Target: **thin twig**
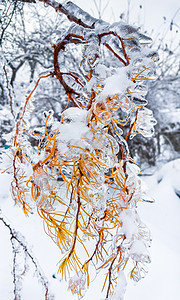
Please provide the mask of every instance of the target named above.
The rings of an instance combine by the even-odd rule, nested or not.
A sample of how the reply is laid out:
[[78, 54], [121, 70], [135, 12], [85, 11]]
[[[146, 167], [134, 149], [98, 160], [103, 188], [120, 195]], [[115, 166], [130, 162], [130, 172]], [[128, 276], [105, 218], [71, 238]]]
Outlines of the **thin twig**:
[[14, 6], [12, 11], [11, 16], [9, 19], [9, 21], [5, 27], [3, 28], [0, 39], [0, 45], [2, 45], [2, 42], [4, 34], [6, 30], [10, 24], [11, 22], [16, 9], [17, 1], [17, 0], [14, 1]]
[[109, 44], [106, 43], [105, 45], [114, 55], [115, 56], [126, 66], [126, 62], [112, 49]]
[[81, 204], [80, 197], [78, 194], [78, 201], [77, 199], [78, 206], [76, 216], [76, 221], [74, 234], [74, 238], [73, 242], [72, 247], [68, 255], [68, 258], [69, 260], [74, 251], [76, 243], [77, 238], [77, 234], [79, 226], [78, 227], [79, 219], [79, 215]]
[[[125, 64], [125, 66], [129, 65], [129, 59], [126, 52], [125, 47], [123, 40], [117, 33], [113, 31], [108, 31], [110, 32], [105, 32], [98, 35], [100, 43], [101, 41], [101, 39], [105, 36], [109, 35], [113, 35], [119, 39], [121, 43], [123, 53], [124, 57], [126, 59], [126, 63], [123, 59], [123, 62], [121, 57], [121, 61]], [[113, 53], [116, 57], [118, 56], [114, 51]], [[108, 45], [111, 48], [109, 48], [112, 52], [112, 48]]]
[[126, 142], [127, 141], [130, 134], [137, 120], [138, 114], [138, 110], [137, 108], [135, 120], [134, 121], [131, 125], [129, 130], [125, 138]]
[[[17, 252], [14, 245], [14, 241], [18, 241], [16, 242], [22, 247], [25, 254], [26, 255], [28, 256], [35, 267], [37, 273], [41, 280], [41, 282], [45, 289], [45, 300], [48, 300], [50, 295], [49, 292], [49, 284], [47, 280], [44, 276], [38, 265], [38, 263], [34, 257], [31, 253], [26, 244], [25, 243], [23, 235], [21, 240], [21, 235], [16, 230], [12, 229], [11, 225], [7, 223], [1, 213], [0, 220], [5, 226], [9, 230], [10, 234], [10, 239], [12, 246], [14, 258], [13, 259], [13, 282], [16, 286], [17, 276], [15, 268], [16, 270], [16, 260]], [[18, 299], [16, 293], [16, 287], [15, 285], [14, 287], [15, 299]], [[51, 295], [51, 299], [55, 298]]]
[[21, 113], [20, 114], [19, 119], [16, 124], [16, 131], [14, 141], [14, 145], [17, 146], [17, 137], [19, 133], [19, 131], [20, 125], [25, 113], [27, 105], [32, 95], [36, 89], [41, 79], [46, 78], [50, 76], [51, 76], [55, 75], [52, 73], [48, 73], [50, 74], [40, 76], [36, 83], [34, 88], [33, 89], [30, 93], [28, 97], [27, 97], [23, 108]]
[[6, 79], [6, 83], [7, 85], [6, 86], [8, 91], [10, 102], [10, 107], [11, 113], [13, 117], [14, 119], [15, 117], [15, 115], [13, 109], [13, 99], [11, 93], [11, 89], [9, 85], [9, 82], [7, 73], [5, 65], [4, 64], [3, 68]]
[[79, 43], [85, 42], [85, 40], [83, 36], [72, 34], [68, 34], [63, 40], [56, 45], [54, 45], [54, 73], [57, 78], [60, 82], [64, 88], [65, 91], [71, 101], [74, 105], [75, 107], [79, 107], [78, 103], [76, 101], [73, 96], [74, 95], [79, 96], [79, 93], [75, 92], [74, 89], [73, 89], [67, 85], [63, 78], [63, 74], [60, 70], [59, 64], [58, 61], [58, 56], [60, 52], [60, 51], [64, 50], [66, 45], [70, 43], [77, 44], [81, 44]]

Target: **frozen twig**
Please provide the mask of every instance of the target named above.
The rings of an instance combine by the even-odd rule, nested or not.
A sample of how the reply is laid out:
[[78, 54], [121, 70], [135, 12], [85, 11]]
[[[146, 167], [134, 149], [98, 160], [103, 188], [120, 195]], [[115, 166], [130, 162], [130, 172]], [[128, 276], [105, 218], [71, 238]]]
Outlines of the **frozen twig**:
[[5, 66], [4, 64], [3, 68], [6, 80], [6, 86], [8, 91], [10, 102], [10, 107], [11, 113], [14, 119], [15, 117], [15, 115], [13, 109], [13, 98], [11, 93], [12, 91], [11, 92], [11, 87], [10, 87], [8, 78], [7, 71]]
[[[37, 275], [40, 279], [40, 281], [45, 291], [45, 300], [53, 300], [54, 296], [49, 292], [49, 284], [42, 271], [40, 268], [38, 263], [36, 259], [27, 245], [25, 240], [23, 236], [18, 232], [14, 229], [12, 227], [5, 219], [2, 215], [2, 212], [0, 215], [0, 220], [9, 231], [10, 235], [10, 239], [12, 247], [13, 257], [13, 268], [12, 272], [13, 274], [14, 294], [16, 300], [20, 300], [21, 298], [19, 284], [20, 286], [20, 281], [25, 273], [25, 271], [24, 272], [19, 274], [20, 270], [18, 270], [18, 268], [17, 259], [21, 248], [23, 250], [25, 257], [25, 261], [27, 257], [28, 257], [34, 266]], [[26, 269], [25, 262], [24, 264], [24, 270], [27, 270]]]
[[[97, 20], [81, 9], [73, 3], [70, 1], [63, 5], [53, 0], [39, 0], [40, 2], [44, 2], [45, 4], [50, 6], [54, 8], [57, 11], [66, 15], [69, 20], [74, 22], [79, 25], [83, 26], [84, 28], [88, 28], [93, 29], [94, 27], [94, 25]], [[89, 21], [90, 19], [90, 25], [89, 25], [84, 21], [88, 19]]]

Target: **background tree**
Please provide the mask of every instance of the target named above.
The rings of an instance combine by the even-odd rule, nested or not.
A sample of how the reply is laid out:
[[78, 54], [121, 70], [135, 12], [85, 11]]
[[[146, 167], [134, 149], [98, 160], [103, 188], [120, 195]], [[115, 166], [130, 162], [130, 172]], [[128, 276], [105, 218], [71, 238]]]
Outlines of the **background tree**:
[[[30, 91], [29, 84], [37, 77], [39, 73], [43, 74], [48, 67], [52, 66], [53, 49], [50, 47], [64, 31], [63, 26], [70, 26], [61, 14], [61, 20], [52, 9], [42, 7], [39, 3], [33, 4], [26, 3], [26, 7], [21, 1], [15, 1], [13, 4], [4, 0], [2, 3], [3, 10], [1, 10], [2, 14], [2, 48], [7, 60], [8, 69], [6, 65], [10, 86], [16, 84], [13, 102], [15, 111], [21, 105], [19, 100], [26, 92]], [[147, 164], [154, 165], [159, 158], [163, 158], [162, 152], [166, 153], [164, 159], [177, 157], [180, 148], [178, 136], [179, 130], [178, 105], [179, 91], [178, 86], [179, 70], [178, 59], [179, 55], [177, 42], [173, 42], [178, 34], [179, 26], [177, 22], [179, 11], [178, 9], [170, 21], [164, 17], [164, 30], [163, 34], [154, 32], [153, 37], [153, 47], [158, 49], [160, 58], [157, 77], [159, 78], [155, 83], [149, 82], [149, 91], [148, 95], [150, 108], [156, 107], [155, 112], [155, 116], [158, 121], [156, 138], [145, 140], [139, 135], [136, 140], [132, 140], [133, 145], [132, 150], [132, 155], [136, 155], [137, 161]], [[33, 122], [35, 127], [42, 122], [40, 116], [43, 112], [45, 103], [48, 110], [53, 109], [58, 120], [61, 110], [66, 104], [62, 99], [64, 94], [63, 90], [51, 81], [47, 80], [46, 89], [41, 90], [39, 89], [34, 97], [35, 105], [39, 105], [38, 114], [34, 113]], [[1, 99], [2, 103], [1, 110], [5, 103], [9, 103], [7, 88], [7, 78], [1, 76]], [[75, 49], [66, 54], [72, 70], [77, 67], [78, 54]], [[94, 4], [100, 19], [110, 5], [109, 0], [103, 7], [100, 1]], [[131, 21], [131, 8], [132, 4], [129, 0], [127, 12], [120, 15], [121, 20]], [[10, 128], [8, 124], [13, 122], [3, 118], [6, 112], [2, 114], [2, 120], [1, 124], [2, 131], [9, 132]], [[21, 68], [23, 68], [24, 77], [22, 82], [22, 76], [16, 75], [21, 73]], [[29, 28], [28, 24], [34, 18], [33, 27]], [[174, 122], [170, 116], [172, 110], [174, 113]], [[143, 14], [142, 6], [139, 9], [139, 15]], [[164, 113], [167, 113], [167, 117], [163, 118]], [[139, 21], [143, 18], [139, 16]], [[166, 124], [164, 124], [164, 119], [166, 119]], [[164, 152], [164, 148], [169, 150]]]
[[[157, 80], [148, 82], [148, 92], [147, 96], [148, 102], [148, 107], [153, 110], [157, 122], [156, 129], [156, 134], [154, 137], [146, 139], [139, 135], [135, 139], [131, 141], [132, 145], [132, 155], [135, 156], [137, 161], [144, 165], [144, 169], [150, 165], [156, 165], [161, 162], [179, 157], [180, 145], [179, 138], [178, 138], [180, 129], [179, 94], [179, 71], [180, 73], [179, 64], [179, 30], [178, 17], [180, 13], [180, 9], [177, 9], [171, 19], [169, 21], [164, 15], [163, 19], [161, 31], [156, 31], [152, 30], [151, 36], [153, 41], [150, 47], [158, 50], [159, 58], [157, 70]], [[130, 12], [126, 12], [119, 17], [123, 20], [126, 20], [131, 15]], [[141, 5], [139, 11], [140, 17], [143, 13], [142, 6]], [[129, 1], [129, 10], [132, 4], [131, 1]], [[143, 19], [144, 16], [138, 18]], [[142, 25], [145, 31], [143, 23]]]
[[[34, 58], [35, 58], [34, 62], [32, 63], [33, 60], [31, 56], [29, 56], [28, 46], [25, 52], [25, 54], [22, 55], [23, 58], [23, 55], [24, 55], [25, 58], [26, 59], [26, 54], [27, 54], [27, 64], [29, 66], [29, 70], [30, 70], [29, 74], [31, 75], [29, 77], [30, 78], [29, 81], [32, 81], [35, 73], [35, 70], [38, 70], [39, 67], [42, 66], [41, 62], [38, 59], [38, 53], [35, 50], [36, 47], [32, 48], [32, 51], [34, 51]], [[78, 64], [80, 63], [78, 61], [79, 61], [78, 54], [77, 51], [71, 47], [71, 50], [73, 53], [73, 55], [67, 57], [68, 59], [67, 61], [68, 61], [69, 64], [68, 68], [70, 68], [71, 71], [71, 75], [70, 74], [64, 74], [64, 75], [70, 75], [70, 77], [76, 76], [77, 74], [72, 73], [73, 72], [73, 68], [75, 68], [76, 65], [76, 68], [77, 68]], [[47, 102], [50, 104], [51, 108], [54, 108], [52, 104], [52, 98], [51, 101], [48, 101], [50, 98], [49, 98], [49, 94], [50, 94], [49, 89], [47, 88], [47, 94], [46, 93], [44, 93], [44, 89], [45, 89], [46, 84], [43, 83], [41, 91], [39, 90], [39, 95], [37, 94], [38, 97], [36, 98], [37, 100], [42, 100], [38, 102], [44, 103], [44, 102], [42, 102], [43, 99], [46, 99], [46, 95], [47, 95]], [[106, 65], [107, 67], [113, 66], [115, 68], [119, 64], [117, 63], [117, 57], [115, 58], [110, 55], [108, 55], [108, 52], [107, 52], [104, 50], [102, 51], [103, 55], [107, 55]], [[79, 285], [79, 280], [83, 278], [78, 278], [77, 282], [74, 279], [70, 282], [70, 287], [72, 289], [72, 291], [76, 291], [77, 284]], [[111, 290], [112, 282], [111, 283], [112, 273], [111, 272], [109, 273], [109, 284], [108, 284], [107, 294], [109, 295], [109, 291]], [[16, 64], [16, 59], [20, 59], [16, 57], [14, 64], [12, 68], [11, 65], [8, 66], [11, 68], [12, 71], [11, 71], [12, 73], [9, 72], [9, 74], [12, 74], [12, 78], [13, 78], [13, 69]], [[16, 70], [16, 72], [14, 71], [16, 75], [15, 76], [15, 79], [11, 83], [13, 86], [15, 82], [15, 79], [17, 79], [17, 77], [16, 76], [18, 72], [18, 70], [20, 70], [23, 65], [19, 67], [19, 69]], [[63, 172], [59, 177], [59, 174], [58, 174], [58, 178], [60, 178], [60, 180], [62, 180], [63, 176], [67, 176], [68, 179], [69, 174], [66, 173], [64, 174]], [[132, 277], [134, 276], [135, 277], [137, 278], [139, 276], [139, 274], [137, 274], [137, 269], [132, 270], [134, 271], [134, 273], [132, 273]], [[83, 78], [84, 75], [83, 72], [81, 72], [81, 69], [78, 70], [78, 75], [80, 76], [80, 74], [79, 73], [81, 73], [81, 78]], [[50, 114], [49, 114], [49, 108], [48, 108], [48, 112], [45, 114], [45, 117], [47, 121], [47, 118]], [[120, 252], [116, 253], [116, 257], [115, 257], [112, 259], [112, 263], [114, 263], [114, 258], [116, 259], [118, 256]], [[36, 125], [39, 125], [41, 121], [41, 116], [38, 121], [36, 122]], [[35, 191], [35, 193], [37, 192], [37, 194], [34, 195], [33, 193], [34, 197], [36, 198], [37, 197], [38, 198], [38, 190]], [[68, 119], [69, 120], [69, 116], [68, 117], [64, 114], [64, 118], [66, 123], [66, 119]], [[51, 132], [51, 126], [50, 127], [47, 127], [48, 132]], [[48, 66], [46, 65], [46, 58], [45, 57], [44, 63], [46, 68], [47, 67], [48, 68]], [[122, 53], [123, 51], [120, 51], [119, 55], [122, 55]], [[40, 107], [38, 107], [38, 113], [40, 112]], [[32, 40], [30, 39], [32, 42], [36, 40], [32, 38]], [[40, 39], [40, 43], [42, 43], [43, 42], [42, 39]], [[37, 135], [41, 133], [37, 131], [36, 133]], [[55, 102], [59, 103], [59, 101], [58, 100], [55, 100]], [[149, 155], [151, 160], [152, 160], [152, 156], [151, 155]], [[41, 53], [41, 47], [39, 48], [39, 51]], [[68, 78], [68, 83], [70, 82], [70, 78]], [[78, 170], [76, 175], [78, 176], [79, 175]], [[67, 72], [67, 70], [64, 70], [64, 73], [66, 73]], [[42, 110], [44, 110], [44, 107], [45, 105], [43, 105]], [[53, 89], [53, 97], [55, 93]], [[49, 83], [49, 81], [47, 81], [47, 85]], [[59, 115], [57, 115], [57, 119], [59, 117]], [[107, 262], [107, 266], [110, 261], [109, 262]], [[59, 91], [59, 95], [61, 94], [62, 95]], [[115, 42], [113, 46], [115, 46]], [[57, 109], [57, 107], [55, 107], [55, 109]], [[147, 152], [146, 152], [146, 156], [147, 156]], [[118, 49], [115, 47], [116, 50]], [[132, 30], [132, 27], [131, 27], [131, 30]], [[48, 62], [48, 59], [47, 59], [47, 62]], [[6, 80], [6, 83], [7, 83], [7, 80]], [[123, 114], [121, 114], [121, 117]], [[70, 123], [72, 120], [70, 120]], [[73, 190], [73, 187], [72, 187], [72, 190]], [[96, 241], [100, 243], [99, 241]], [[83, 285], [83, 282], [82, 282], [82, 285]], [[79, 290], [80, 293], [81, 291]], [[52, 51], [54, 51], [51, 49]], [[20, 53], [20, 55], [22, 54]], [[30, 61], [29, 63], [28, 61]], [[74, 75], [72, 76], [72, 74]], [[76, 77], [74, 77], [75, 79]], [[58, 89], [58, 91], [60, 90]], [[59, 97], [57, 96], [57, 98]], [[150, 151], [148, 153], [149, 154]], [[66, 78], [67, 81], [67, 78]], [[55, 84], [56, 87], [56, 84]], [[15, 103], [15, 100], [14, 103]], [[154, 152], [153, 155], [154, 155]], [[108, 49], [108, 47], [107, 48]], [[16, 67], [15, 68], [16, 69]]]

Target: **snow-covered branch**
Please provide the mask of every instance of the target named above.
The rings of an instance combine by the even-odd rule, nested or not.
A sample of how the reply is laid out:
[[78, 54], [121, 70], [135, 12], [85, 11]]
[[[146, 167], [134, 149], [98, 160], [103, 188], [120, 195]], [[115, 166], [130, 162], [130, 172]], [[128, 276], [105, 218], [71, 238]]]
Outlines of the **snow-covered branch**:
[[[24, 236], [23, 236], [12, 227], [6, 220], [1, 211], [0, 213], [0, 220], [3, 224], [9, 231], [10, 237], [10, 241], [12, 246], [13, 260], [12, 275], [13, 273], [14, 295], [14, 296], [16, 300], [20, 300], [21, 298], [22, 281], [28, 270], [27, 258], [29, 258], [35, 269], [35, 272], [43, 287], [45, 291], [45, 300], [53, 300], [54, 296], [50, 293], [49, 289], [49, 285], [48, 281], [45, 277], [34, 255], [29, 248], [25, 240]], [[24, 263], [23, 268], [20, 267], [18, 263], [19, 255], [22, 259], [22, 256], [24, 256]]]
[[[12, 185], [13, 197], [16, 203], [21, 203], [25, 214], [31, 212], [32, 202], [36, 203], [39, 216], [44, 220], [46, 231], [56, 244], [64, 255], [60, 262], [59, 271], [64, 279], [69, 279], [69, 289], [81, 297], [92, 281], [91, 271], [94, 267], [97, 273], [107, 271], [102, 284], [106, 299], [110, 299], [118, 282], [121, 272], [125, 272], [126, 266], [129, 263], [131, 268], [130, 277], [137, 282], [146, 275], [146, 265], [150, 260], [148, 249], [150, 242], [150, 235], [148, 230], [141, 221], [136, 209], [138, 201], [144, 201], [144, 195], [138, 175], [140, 171], [133, 161], [128, 141], [139, 134], [150, 138], [153, 134], [156, 121], [153, 117], [152, 111], [146, 108], [147, 102], [145, 98], [148, 91], [146, 82], [154, 79], [156, 57], [156, 53], [146, 46], [152, 40], [140, 32], [137, 28], [121, 22], [110, 24], [103, 21], [94, 19], [71, 2], [62, 5], [52, 0], [39, 1], [51, 6], [68, 17], [73, 23], [52, 47], [54, 51], [53, 62], [53, 69], [46, 75], [40, 76], [34, 87], [26, 98], [18, 114], [12, 147], [9, 154], [12, 158], [12, 163], [14, 178]], [[66, 93], [66, 107], [62, 113], [60, 120], [55, 121], [52, 110], [44, 112], [44, 126], [33, 131], [28, 120], [31, 116], [31, 100], [41, 81], [55, 76]], [[76, 51], [76, 65], [68, 62], [66, 52]], [[35, 147], [29, 142], [29, 136], [39, 142]], [[91, 239], [91, 246], [86, 241]]]

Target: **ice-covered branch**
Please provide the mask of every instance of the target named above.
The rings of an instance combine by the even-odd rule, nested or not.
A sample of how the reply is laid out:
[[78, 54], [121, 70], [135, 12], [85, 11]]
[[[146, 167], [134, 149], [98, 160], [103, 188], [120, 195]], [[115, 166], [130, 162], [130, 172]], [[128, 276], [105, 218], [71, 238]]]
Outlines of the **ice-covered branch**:
[[40, 0], [38, 1], [43, 2], [47, 5], [48, 5], [52, 7], [57, 11], [66, 15], [69, 20], [74, 22], [84, 27], [85, 28], [93, 29], [94, 28], [94, 24], [98, 20], [94, 18], [86, 12], [70, 1], [69, 1], [63, 5], [63, 4], [58, 3], [57, 1], [51, 0]]
[[[34, 255], [31, 251], [26, 243], [25, 238], [18, 232], [6, 221], [4, 215], [3, 217], [2, 212], [0, 212], [0, 220], [9, 231], [11, 244], [12, 245], [13, 259], [13, 267], [12, 272], [13, 276], [14, 292], [15, 299], [20, 300], [21, 298], [21, 282], [23, 278], [23, 277], [26, 273], [27, 265], [26, 259], [29, 258], [35, 268], [36, 273], [42, 285], [45, 290], [45, 300], [53, 300], [54, 296], [50, 293], [49, 289], [49, 285], [48, 281], [45, 277]], [[23, 270], [22, 272], [18, 264], [18, 256], [21, 255], [21, 250], [23, 251], [24, 259], [24, 265]]]
[[9, 83], [9, 81], [7, 71], [5, 66], [4, 64], [3, 68], [6, 80], [6, 89], [7, 87], [10, 103], [10, 110], [13, 117], [14, 119], [15, 117], [15, 116], [13, 108], [13, 102], [12, 89]]
[[[41, 76], [32, 91], [26, 99], [20, 111], [16, 126], [16, 131], [14, 137], [14, 144], [11, 150], [13, 169], [14, 173], [13, 194], [15, 201], [22, 203], [25, 214], [31, 207], [31, 201], [37, 205], [37, 210], [40, 216], [44, 220], [46, 231], [56, 244], [64, 255], [60, 263], [59, 271], [66, 280], [70, 276], [69, 287], [72, 292], [81, 296], [92, 280], [91, 271], [93, 267], [99, 272], [107, 271], [103, 287], [107, 286], [106, 299], [110, 297], [119, 278], [129, 261], [134, 266], [130, 274], [131, 278], [137, 281], [141, 279], [146, 272], [145, 264], [150, 262], [149, 254], [147, 249], [150, 242], [150, 234], [140, 219], [136, 210], [138, 201], [143, 201], [143, 195], [138, 167], [134, 164], [129, 147], [129, 140], [138, 134], [145, 136], [152, 136], [156, 122], [150, 110], [146, 108], [147, 102], [145, 98], [148, 91], [146, 81], [154, 79], [155, 67], [155, 53], [146, 46], [150, 39], [139, 32], [137, 28], [121, 22], [110, 24], [103, 21], [94, 19], [71, 2], [62, 5], [53, 0], [39, 0], [65, 15], [74, 23], [63, 36], [60, 35], [57, 44], [53, 44], [54, 52], [54, 70], [45, 76]], [[52, 111], [44, 111], [44, 126], [32, 133], [31, 126], [26, 121], [29, 105], [33, 92], [37, 89], [40, 79], [53, 76], [57, 78], [67, 96], [67, 105], [59, 121], [55, 121]], [[38, 147], [33, 147], [28, 140], [28, 133], [39, 142]], [[69, 52], [74, 54], [76, 61], [75, 65], [69, 62], [66, 56]], [[91, 240], [94, 246], [90, 248], [87, 240]]]

